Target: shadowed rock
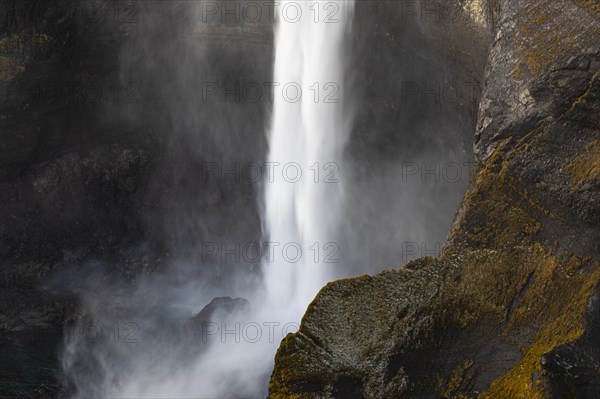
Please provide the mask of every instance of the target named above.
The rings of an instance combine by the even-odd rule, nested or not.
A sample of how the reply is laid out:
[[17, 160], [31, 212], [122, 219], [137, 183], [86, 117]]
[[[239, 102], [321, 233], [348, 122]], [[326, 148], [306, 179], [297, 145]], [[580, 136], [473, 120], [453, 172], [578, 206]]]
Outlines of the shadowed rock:
[[230, 329], [237, 323], [242, 323], [248, 319], [250, 315], [250, 303], [245, 299], [241, 298], [221, 297], [215, 298], [207, 305], [194, 317], [190, 321], [194, 334], [199, 334], [204, 342], [212, 335], [216, 335], [220, 328], [224, 325]]
[[278, 350], [270, 385], [270, 398], [334, 398], [343, 396], [373, 398], [535, 398], [600, 398], [599, 374], [600, 350], [597, 297], [600, 285], [600, 176], [599, 125], [600, 103], [600, 24], [594, 2], [576, 1], [514, 0], [477, 3], [499, 6], [494, 22], [488, 25], [495, 42], [491, 43], [475, 138], [475, 155], [479, 168], [461, 205], [440, 258], [424, 258], [395, 271], [334, 282], [323, 288], [308, 308], [298, 332], [287, 336]]

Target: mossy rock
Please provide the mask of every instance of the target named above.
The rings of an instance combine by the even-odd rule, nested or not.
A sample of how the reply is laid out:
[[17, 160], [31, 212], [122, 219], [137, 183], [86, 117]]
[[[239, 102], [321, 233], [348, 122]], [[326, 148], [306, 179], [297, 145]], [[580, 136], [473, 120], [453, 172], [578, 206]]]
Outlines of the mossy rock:
[[[438, 259], [426, 258], [406, 265], [404, 269], [327, 284], [308, 308], [298, 333], [287, 336], [277, 354], [270, 386], [270, 397], [326, 398], [349, 397], [382, 398], [600, 398], [600, 326], [597, 307], [600, 300], [600, 185], [597, 174], [600, 102], [600, 52], [597, 46], [600, 25], [596, 19], [594, 2], [517, 1], [503, 3], [495, 26], [497, 39], [490, 52], [487, 83], [482, 100], [475, 149], [480, 168], [461, 204], [444, 250]], [[515, 73], [514, 65], [527, 65], [520, 73]]]

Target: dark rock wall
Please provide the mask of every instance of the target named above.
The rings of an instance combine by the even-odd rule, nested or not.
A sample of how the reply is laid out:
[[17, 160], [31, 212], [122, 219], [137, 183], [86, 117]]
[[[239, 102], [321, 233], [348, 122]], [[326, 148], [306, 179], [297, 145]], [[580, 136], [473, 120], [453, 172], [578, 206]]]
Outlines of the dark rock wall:
[[308, 309], [298, 333], [289, 335], [280, 346], [271, 380], [270, 397], [321, 398], [325, 397], [472, 398], [596, 398], [600, 394], [598, 382], [597, 300], [600, 278], [600, 254], [597, 209], [600, 192], [598, 138], [598, 67], [600, 28], [595, 2], [549, 1], [500, 1], [488, 63], [475, 138], [475, 153], [479, 168], [457, 214], [449, 239], [439, 259], [425, 258], [407, 265], [403, 269], [331, 283], [320, 292]]
[[[73, 292], [82, 287], [71, 278], [54, 285], [48, 278], [55, 273], [90, 258], [115, 260], [123, 242], [136, 242], [144, 236], [144, 227], [136, 212], [145, 183], [147, 171], [151, 169], [156, 148], [143, 130], [125, 123], [115, 111], [126, 101], [116, 74], [118, 57], [111, 45], [122, 37], [118, 32], [106, 33], [102, 21], [92, 15], [86, 17], [74, 2], [2, 1], [0, 5], [0, 61], [2, 66], [0, 112], [0, 255], [2, 282], [1, 320], [2, 374], [0, 385], [0, 396], [47, 394], [56, 386], [57, 361], [63, 322], [73, 310]], [[139, 263], [131, 271], [137, 273], [143, 268]]]
[[[598, 259], [597, 70], [598, 9], [593, 1], [487, 2], [484, 7], [461, 11], [474, 2], [424, 2], [427, 8], [411, 8], [409, 2], [358, 1], [352, 42], [353, 88], [359, 103], [348, 156], [353, 162], [351, 196], [362, 199], [344, 230], [361, 233], [340, 239], [349, 249], [368, 242], [378, 256], [348, 250], [348, 276], [366, 268], [375, 271], [406, 256], [397, 241], [441, 240], [466, 183], [402, 186], [401, 194], [390, 186], [398, 162], [467, 162], [477, 120], [475, 154], [481, 173], [459, 211], [445, 254], [437, 261], [426, 259], [410, 264], [408, 270], [330, 284], [309, 309], [300, 334], [285, 340], [279, 352], [271, 386], [272, 396], [393, 397], [474, 396], [493, 387], [496, 397], [517, 378], [520, 385], [531, 376], [555, 396], [593, 393], [598, 360], [593, 329], [580, 330], [581, 318], [558, 321], [567, 310], [579, 318], [595, 286], [594, 268]], [[151, 1], [68, 1], [0, 0], [0, 307], [0, 396], [59, 396], [59, 360], [65, 324], [82, 312], [76, 299], [91, 292], [123, 304], [126, 293], [105, 290], [113, 281], [134, 283], [143, 276], [186, 262], [185, 277], [225, 286], [231, 274], [254, 278], [261, 272], [252, 264], [230, 264], [211, 258], [210, 267], [198, 264], [203, 242], [235, 243], [261, 240], [257, 187], [247, 180], [202, 173], [208, 163], [222, 170], [263, 160], [267, 151], [265, 133], [271, 106], [266, 96], [257, 102], [216, 95], [205, 98], [203, 89], [213, 84], [264, 83], [272, 80], [272, 33], [270, 23], [246, 26], [236, 21], [205, 20], [193, 2]], [[398, 198], [395, 209], [413, 209], [391, 217], [379, 212], [392, 198]], [[521, 375], [511, 371], [520, 360], [532, 365]], [[558, 337], [538, 347], [532, 344], [541, 337]], [[510, 397], [534, 397], [535, 392], [512, 392]], [[427, 95], [422, 84], [441, 85]], [[489, 38], [496, 37], [487, 62]], [[521, 347], [533, 348], [524, 358]]]
[[[61, 383], [60, 362], [64, 332], [80, 311], [78, 298], [96, 292], [105, 297], [127, 295], [107, 288], [112, 282], [129, 283], [183, 260], [200, 258], [201, 242], [236, 242], [261, 239], [255, 188], [248, 180], [222, 179], [220, 174], [202, 174], [204, 164], [216, 162], [219, 169], [264, 159], [268, 102], [225, 101], [219, 96], [202, 98], [203, 83], [239, 80], [266, 82], [271, 80], [272, 27], [265, 22], [247, 32], [226, 21], [204, 21], [195, 2], [135, 1], [75, 1], [1, 0], [0, 5], [0, 253], [0, 321], [2, 361], [0, 367], [0, 396], [56, 396]], [[218, 259], [207, 266], [194, 262], [185, 273], [209, 281], [236, 268], [243, 274], [258, 274], [250, 265], [225, 265]]]

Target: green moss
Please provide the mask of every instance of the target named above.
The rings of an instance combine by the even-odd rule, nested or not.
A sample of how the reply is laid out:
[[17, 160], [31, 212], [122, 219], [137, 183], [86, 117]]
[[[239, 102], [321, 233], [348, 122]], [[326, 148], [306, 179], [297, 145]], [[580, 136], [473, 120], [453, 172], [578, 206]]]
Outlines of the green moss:
[[[324, 353], [318, 350], [315, 344], [320, 344], [317, 337], [309, 337], [303, 334], [288, 334], [281, 343], [276, 355], [276, 362], [269, 385], [269, 398], [306, 398], [307, 385], [313, 389], [331, 384], [333, 379], [328, 370], [316, 365], [313, 359], [323, 357]], [[300, 330], [306, 332], [306, 318], [315, 313], [317, 307], [330, 292], [341, 286], [352, 286], [368, 282], [372, 277], [364, 275], [356, 277], [331, 282], [321, 289], [309, 306], [301, 323]], [[352, 291], [351, 287], [347, 289]]]
[[288, 334], [281, 343], [276, 356], [277, 361], [272, 374], [269, 386], [270, 398], [290, 398], [292, 399], [304, 397], [298, 393], [306, 390], [302, 388], [308, 385], [320, 386], [322, 382], [327, 376], [326, 370], [318, 369], [311, 369], [311, 356], [317, 356], [317, 353], [312, 352], [310, 345], [305, 345], [296, 334]]

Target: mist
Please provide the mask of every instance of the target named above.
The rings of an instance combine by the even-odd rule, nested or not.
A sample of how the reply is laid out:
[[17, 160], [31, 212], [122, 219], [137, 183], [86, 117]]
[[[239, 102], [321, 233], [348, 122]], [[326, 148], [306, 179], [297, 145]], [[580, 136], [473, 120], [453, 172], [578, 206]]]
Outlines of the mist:
[[[154, 253], [152, 272], [133, 278], [116, 279], [109, 276], [112, 265], [104, 260], [79, 264], [78, 272], [89, 270], [90, 288], [81, 292], [78, 317], [66, 328], [62, 363], [66, 386], [73, 397], [265, 397], [275, 352], [285, 334], [296, 331], [306, 307], [324, 284], [332, 280], [398, 268], [411, 259], [439, 254], [456, 209], [469, 181], [471, 136], [476, 118], [464, 104], [476, 103], [478, 82], [465, 81], [468, 71], [456, 71], [441, 51], [444, 45], [430, 38], [431, 31], [452, 29], [451, 21], [425, 21], [392, 2], [356, 2], [355, 8], [338, 14], [351, 19], [323, 28], [328, 9], [323, 9], [318, 23], [309, 18], [295, 35], [299, 48], [291, 48], [278, 23], [282, 10], [261, 4], [261, 17], [248, 17], [256, 2], [254, 1], [139, 2], [138, 21], [119, 51], [119, 73], [122, 84], [134, 84], [141, 100], [107, 113], [149, 130], [158, 144], [157, 165], [148, 176], [150, 183], [141, 194], [148, 206], [138, 211], [147, 229], [142, 241], [130, 250]], [[279, 81], [293, 81], [307, 87], [311, 80], [340, 83], [339, 102], [323, 111], [323, 104], [282, 101]], [[298, 189], [275, 172], [273, 184], [268, 164], [299, 161], [305, 174], [314, 163], [333, 164], [333, 169], [321, 169], [321, 178], [334, 171], [335, 185], [311, 183]], [[280, 250], [288, 243], [298, 243], [306, 257], [300, 265], [290, 263]], [[306, 261], [315, 242], [320, 252], [319, 261]], [[75, 271], [65, 271], [54, 280], [73, 278]], [[323, 29], [312, 41], [301, 35]], [[283, 120], [278, 120], [284, 107], [290, 106]], [[316, 146], [316, 156], [302, 146]], [[311, 43], [320, 49], [300, 47]]]

